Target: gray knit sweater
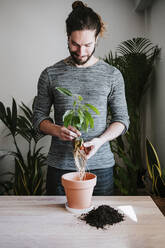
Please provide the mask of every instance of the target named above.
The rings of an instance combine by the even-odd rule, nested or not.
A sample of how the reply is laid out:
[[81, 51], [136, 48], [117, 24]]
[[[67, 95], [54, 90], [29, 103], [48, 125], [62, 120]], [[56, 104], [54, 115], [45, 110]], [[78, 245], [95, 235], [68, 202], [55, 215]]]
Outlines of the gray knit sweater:
[[[59, 87], [63, 87], [68, 89], [74, 94], [78, 94], [82, 96], [85, 102], [94, 105], [100, 111], [100, 115], [97, 115], [90, 111], [94, 119], [94, 129], [89, 129], [88, 133], [82, 133], [82, 137], [87, 141], [102, 134], [107, 127], [107, 105], [110, 105], [111, 115], [111, 123], [117, 121], [123, 123], [125, 126], [125, 131], [128, 129], [129, 121], [125, 96], [123, 78], [119, 70], [114, 67], [109, 65], [102, 60], [100, 60], [94, 65], [87, 67], [74, 67], [76, 66], [66, 64], [64, 60], [63, 60], [47, 68], [42, 72], [38, 82], [38, 95], [34, 110], [34, 126], [37, 130], [40, 123], [46, 119], [53, 121], [49, 116], [52, 104], [54, 108], [54, 120], [56, 124], [63, 125], [62, 117], [66, 110], [68, 110], [72, 108], [73, 101], [71, 97], [63, 95], [54, 88]], [[63, 141], [56, 137], [52, 137], [50, 149], [48, 154], [47, 163], [50, 166], [66, 170], [75, 170], [72, 142], [68, 141]], [[89, 170], [96, 169], [107, 168], [114, 165], [114, 157], [110, 149], [109, 141], [102, 146], [100, 148], [95, 155], [88, 160], [87, 165]]]

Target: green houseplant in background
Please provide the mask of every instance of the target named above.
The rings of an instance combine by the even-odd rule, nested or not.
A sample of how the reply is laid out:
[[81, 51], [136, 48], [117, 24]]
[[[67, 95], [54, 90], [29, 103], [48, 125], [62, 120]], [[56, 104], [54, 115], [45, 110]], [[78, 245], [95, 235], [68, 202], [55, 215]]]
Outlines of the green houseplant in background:
[[146, 139], [146, 156], [147, 172], [143, 177], [144, 184], [146, 188], [147, 193], [150, 195], [163, 214], [165, 215], [165, 168], [162, 167], [159, 160], [158, 155], [153, 145], [147, 137]]
[[141, 148], [142, 142], [142, 138], [141, 121], [142, 117], [141, 112], [141, 105], [143, 97], [149, 87], [150, 77], [153, 71], [155, 61], [159, 54], [160, 50], [158, 47], [153, 45], [148, 39], [144, 38], [133, 38], [132, 40], [128, 40], [123, 42], [118, 46], [117, 51], [114, 56], [111, 51], [108, 56], [104, 60], [108, 63], [118, 68], [121, 72], [124, 78], [125, 84], [125, 89], [129, 115], [130, 117], [130, 125], [129, 130], [123, 138], [121, 136], [111, 143], [112, 149], [118, 156], [121, 160], [123, 165], [117, 163], [115, 167], [115, 183], [118, 188], [122, 194], [127, 195], [136, 195], [138, 187], [140, 186], [142, 182], [141, 177], [144, 172], [142, 154]]
[[[32, 112], [30, 108], [28, 108], [23, 102], [20, 108], [24, 114], [18, 116], [18, 107], [14, 99], [13, 99], [12, 103], [12, 107], [5, 107], [1, 101], [0, 104], [0, 119], [9, 130], [9, 134], [7, 134], [12, 136], [15, 147], [15, 151], [7, 151], [6, 155], [14, 156], [15, 162], [15, 168], [14, 172], [6, 172], [5, 175], [10, 175], [12, 178], [0, 183], [2, 190], [1, 194], [30, 195], [40, 195], [44, 193], [44, 179], [43, 166], [46, 166], [45, 161], [46, 157], [41, 151], [43, 147], [37, 148], [37, 144], [42, 136], [37, 135], [33, 128], [32, 121]], [[28, 146], [26, 155], [23, 155], [17, 138], [20, 135], [26, 142]], [[4, 154], [4, 152], [0, 151]]]
[[[165, 197], [165, 168], [162, 168], [156, 151], [154, 147], [147, 137], [146, 140], [146, 160], [147, 166], [148, 176], [145, 177], [147, 178], [146, 180], [144, 176], [144, 182], [146, 186], [150, 186], [151, 185], [151, 187], [146, 187], [149, 189], [148, 193], [154, 196]], [[149, 184], [150, 181], [150, 185]]]
[[[10, 190], [11, 190], [13, 185], [11, 180], [5, 180], [4, 182], [4, 179], [2, 183], [0, 180], [0, 195], [3, 195], [4, 193], [9, 194]], [[12, 152], [1, 150], [0, 151], [0, 169], [1, 167], [1, 159], [2, 159], [7, 156], [12, 154], [10, 153]], [[0, 173], [0, 179], [6, 176], [13, 176], [13, 173], [11, 172], [3, 172], [5, 173]]]

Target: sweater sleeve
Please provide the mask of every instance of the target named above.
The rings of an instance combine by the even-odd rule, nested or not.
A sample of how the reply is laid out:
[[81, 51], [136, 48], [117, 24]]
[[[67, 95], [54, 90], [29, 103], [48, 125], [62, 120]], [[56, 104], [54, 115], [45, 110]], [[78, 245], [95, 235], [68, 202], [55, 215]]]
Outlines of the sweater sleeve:
[[45, 120], [49, 120], [52, 122], [53, 122], [52, 118], [49, 117], [51, 107], [53, 102], [53, 95], [51, 91], [51, 87], [50, 82], [46, 68], [41, 74], [38, 81], [38, 90], [37, 95], [34, 102], [33, 111], [33, 123], [34, 129], [40, 132], [39, 126], [42, 121]]
[[117, 122], [121, 122], [125, 127], [124, 131], [121, 133], [123, 134], [128, 130], [129, 124], [129, 119], [127, 106], [125, 94], [125, 89], [124, 80], [122, 75], [120, 71], [116, 68], [114, 68], [114, 70], [112, 80], [112, 84], [111, 91], [108, 97], [108, 104], [110, 108], [111, 119], [110, 123]]

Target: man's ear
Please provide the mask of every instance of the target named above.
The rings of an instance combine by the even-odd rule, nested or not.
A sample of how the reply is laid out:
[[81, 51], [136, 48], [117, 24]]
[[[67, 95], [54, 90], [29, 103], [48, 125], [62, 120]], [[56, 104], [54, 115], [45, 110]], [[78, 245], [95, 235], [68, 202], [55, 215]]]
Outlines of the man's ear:
[[96, 36], [95, 40], [96, 46], [98, 44], [99, 36], [97, 34], [97, 38]]
[[68, 43], [69, 42], [70, 36], [68, 33], [67, 38]]

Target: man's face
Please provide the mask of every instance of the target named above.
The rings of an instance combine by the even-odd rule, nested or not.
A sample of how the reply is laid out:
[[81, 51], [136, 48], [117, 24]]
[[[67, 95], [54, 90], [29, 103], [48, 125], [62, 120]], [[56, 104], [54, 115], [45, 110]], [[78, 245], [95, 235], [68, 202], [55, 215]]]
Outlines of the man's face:
[[83, 65], [90, 59], [93, 54], [95, 50], [96, 39], [95, 34], [95, 30], [82, 30], [80, 31], [73, 31], [69, 37], [68, 40], [68, 47], [71, 55], [74, 61], [77, 65]]

